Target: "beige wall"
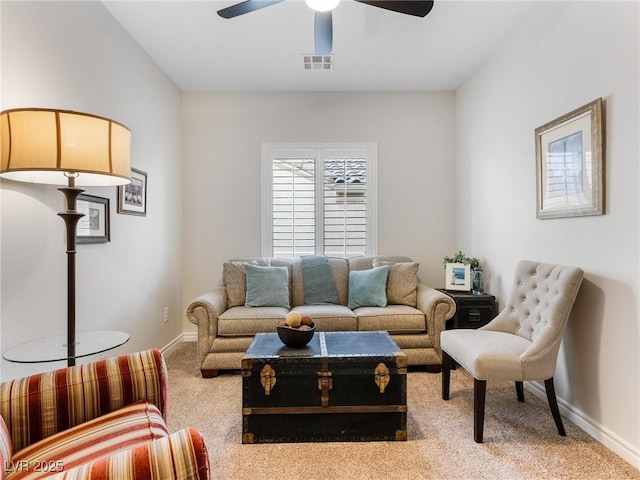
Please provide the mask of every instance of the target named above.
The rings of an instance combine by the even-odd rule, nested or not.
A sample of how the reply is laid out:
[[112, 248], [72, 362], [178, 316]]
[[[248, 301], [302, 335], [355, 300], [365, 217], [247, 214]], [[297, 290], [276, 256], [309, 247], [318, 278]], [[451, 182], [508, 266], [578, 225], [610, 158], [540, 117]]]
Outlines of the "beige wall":
[[[148, 215], [144, 217], [116, 214], [116, 188], [88, 188], [87, 193], [110, 198], [111, 243], [79, 246], [77, 257], [77, 307], [78, 329], [117, 329], [129, 332], [132, 340], [115, 352], [134, 351], [170, 343], [182, 333], [181, 271], [182, 233], [182, 187], [180, 119], [181, 93], [119, 25], [100, 2], [2, 2], [2, 109], [25, 107], [50, 107], [93, 113], [115, 119], [127, 125], [132, 131], [132, 165], [148, 173]], [[1, 180], [1, 347], [3, 351], [21, 342], [66, 331], [66, 267], [64, 222], [55, 214], [64, 209], [63, 196], [54, 186], [26, 184]], [[32, 371], [60, 367], [61, 363], [23, 367], [2, 361], [2, 380]], [[162, 323], [163, 306], [170, 307], [170, 323]]]
[[[408, 255], [421, 263], [420, 275], [423, 281], [442, 287], [444, 280], [441, 258], [452, 252], [455, 242], [454, 232], [455, 200], [454, 196], [455, 130], [455, 94], [451, 92], [417, 93], [217, 93], [184, 95], [185, 177], [188, 181], [185, 191], [185, 233], [184, 294], [185, 306], [190, 299], [217, 285], [221, 281], [222, 262], [229, 258], [261, 255], [261, 143], [332, 142], [378, 142], [379, 253]], [[184, 331], [195, 332], [195, 326], [187, 322]]]
[[[457, 128], [458, 164], [457, 189], [459, 201], [457, 216], [458, 245], [467, 252], [482, 258], [489, 289], [504, 303], [516, 262], [522, 258], [576, 265], [586, 270], [585, 279], [565, 336], [556, 374], [556, 389], [573, 420], [638, 467], [640, 446], [639, 343], [639, 167], [639, 10], [637, 2], [605, 2], [543, 3], [504, 46], [458, 90]], [[598, 97], [603, 97], [606, 107], [606, 214], [602, 216], [545, 220], [536, 220], [536, 191], [534, 129]]]

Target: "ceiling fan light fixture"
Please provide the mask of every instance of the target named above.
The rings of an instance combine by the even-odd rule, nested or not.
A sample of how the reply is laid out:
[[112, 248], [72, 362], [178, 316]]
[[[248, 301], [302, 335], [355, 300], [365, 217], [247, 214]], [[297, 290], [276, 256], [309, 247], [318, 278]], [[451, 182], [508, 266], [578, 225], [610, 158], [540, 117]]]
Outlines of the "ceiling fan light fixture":
[[323, 12], [329, 11], [335, 9], [341, 0], [305, 0], [306, 4], [312, 9], [316, 11]]

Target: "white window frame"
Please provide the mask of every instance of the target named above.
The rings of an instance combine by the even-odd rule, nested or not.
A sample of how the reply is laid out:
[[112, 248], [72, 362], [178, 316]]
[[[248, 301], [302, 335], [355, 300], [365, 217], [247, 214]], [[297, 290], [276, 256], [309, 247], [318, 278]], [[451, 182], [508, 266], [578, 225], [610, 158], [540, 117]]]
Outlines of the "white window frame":
[[273, 256], [273, 190], [272, 186], [273, 164], [273, 158], [314, 158], [316, 162], [315, 169], [316, 195], [315, 200], [316, 222], [315, 229], [316, 233], [315, 244], [316, 254], [322, 254], [324, 247], [324, 184], [324, 175], [319, 173], [323, 172], [325, 157], [336, 158], [356, 158], [361, 155], [366, 159], [367, 177], [365, 194], [367, 199], [366, 208], [367, 229], [366, 240], [366, 255], [377, 255], [378, 249], [378, 224], [377, 220], [378, 206], [377, 184], [378, 180], [377, 155], [377, 143], [314, 143], [310, 144], [288, 143], [264, 143], [261, 147], [262, 178], [261, 235], [262, 256]]

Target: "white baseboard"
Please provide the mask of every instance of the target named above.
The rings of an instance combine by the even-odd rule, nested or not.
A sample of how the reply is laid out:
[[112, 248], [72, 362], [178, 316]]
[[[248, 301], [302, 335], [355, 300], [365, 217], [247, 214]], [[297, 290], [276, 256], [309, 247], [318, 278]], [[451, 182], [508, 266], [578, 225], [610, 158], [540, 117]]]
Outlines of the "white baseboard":
[[[605, 446], [628, 462], [637, 469], [640, 469], [640, 451], [634, 446], [591, 418], [587, 415], [562, 399], [558, 398], [559, 407], [561, 414]], [[547, 403], [546, 392], [543, 385], [536, 382], [525, 382], [526, 389]]]
[[197, 332], [191, 332], [187, 333], [183, 333], [182, 336], [182, 341], [187, 342], [196, 342], [197, 340]]
[[160, 348], [160, 351], [164, 354], [168, 353], [169, 352], [178, 345], [186, 340], [184, 339], [185, 335], [186, 334], [180, 334], [175, 338], [163, 347]]
[[163, 347], [160, 348], [160, 351], [164, 354], [169, 352], [181, 343], [184, 342], [197, 342], [197, 333], [193, 333], [183, 333], [179, 335]]

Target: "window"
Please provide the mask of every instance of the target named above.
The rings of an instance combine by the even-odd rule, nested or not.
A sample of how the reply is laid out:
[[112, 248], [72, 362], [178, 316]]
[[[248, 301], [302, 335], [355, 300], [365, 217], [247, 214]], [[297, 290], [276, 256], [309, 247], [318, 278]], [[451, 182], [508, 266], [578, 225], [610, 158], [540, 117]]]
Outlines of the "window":
[[341, 145], [270, 145], [263, 145], [263, 255], [284, 258], [297, 258], [303, 255], [324, 254], [328, 256], [348, 258], [359, 255], [371, 255], [376, 253], [376, 148], [375, 144]]

